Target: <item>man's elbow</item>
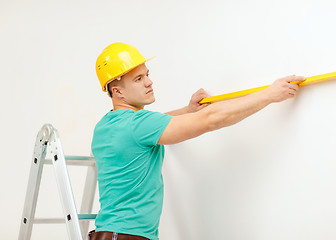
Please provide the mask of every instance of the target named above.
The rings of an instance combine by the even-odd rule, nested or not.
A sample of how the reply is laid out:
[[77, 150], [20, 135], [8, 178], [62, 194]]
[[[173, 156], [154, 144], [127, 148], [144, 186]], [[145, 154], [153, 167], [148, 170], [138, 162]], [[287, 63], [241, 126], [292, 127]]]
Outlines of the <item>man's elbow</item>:
[[220, 129], [221, 128], [230, 126], [238, 122], [236, 120], [237, 118], [233, 115], [235, 114], [230, 114], [227, 112], [220, 112], [222, 113], [217, 112], [213, 112], [209, 114], [208, 113], [207, 118], [208, 126], [206, 131], [208, 132]]
[[163, 145], [167, 145], [179, 143], [199, 136], [209, 131], [210, 131], [210, 127], [208, 119], [205, 114], [200, 111], [198, 112], [189, 114], [181, 116], [173, 117], [169, 124], [167, 126], [165, 130], [162, 134], [157, 144]]

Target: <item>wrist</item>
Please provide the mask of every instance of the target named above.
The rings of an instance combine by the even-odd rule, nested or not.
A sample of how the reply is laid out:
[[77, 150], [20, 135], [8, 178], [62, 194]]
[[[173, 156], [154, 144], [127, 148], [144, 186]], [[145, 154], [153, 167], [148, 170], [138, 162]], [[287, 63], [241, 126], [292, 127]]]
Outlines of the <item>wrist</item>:
[[187, 113], [192, 113], [193, 111], [192, 107], [189, 105], [188, 105], [183, 108], [186, 114]]
[[268, 105], [272, 103], [277, 102], [272, 98], [272, 94], [269, 88], [267, 88], [259, 92], [261, 98], [263, 102], [265, 102], [266, 105]]

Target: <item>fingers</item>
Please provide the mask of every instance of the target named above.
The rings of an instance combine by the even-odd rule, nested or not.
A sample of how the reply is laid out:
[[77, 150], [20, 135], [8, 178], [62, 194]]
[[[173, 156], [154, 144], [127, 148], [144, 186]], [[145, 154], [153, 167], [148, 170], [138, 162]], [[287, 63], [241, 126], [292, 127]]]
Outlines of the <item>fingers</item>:
[[199, 96], [206, 97], [211, 96], [202, 88], [201, 88], [194, 94], [198, 94]]
[[208, 106], [210, 104], [200, 104], [199, 102], [204, 98], [209, 96], [209, 94], [202, 88], [200, 89], [194, 93], [191, 98], [188, 106], [189, 112], [195, 112], [200, 110]]
[[306, 80], [306, 77], [302, 76], [297, 76], [293, 75], [295, 76], [294, 79], [295, 77], [294, 81], [300, 81], [301, 82]]
[[299, 89], [299, 86], [296, 84], [289, 83], [288, 87], [290, 87], [288, 88], [296, 91]]
[[[287, 88], [287, 90], [289, 97], [294, 97], [299, 89], [299, 85], [303, 80], [304, 82], [306, 78], [303, 76], [289, 75], [291, 76], [289, 76], [282, 78], [282, 81], [286, 82], [286, 84], [285, 88]], [[294, 82], [296, 83], [293, 83]]]
[[292, 82], [301, 82], [306, 80], [307, 79], [303, 76], [302, 76], [291, 75], [286, 77], [282, 78], [285, 79], [283, 80], [289, 83]]
[[289, 97], [294, 97], [296, 95], [297, 91], [293, 89], [289, 89], [289, 93], [287, 93], [291, 96]]
[[203, 99], [203, 98], [211, 96], [202, 88], [200, 89], [195, 93], [193, 94], [192, 99], [192, 100], [197, 102], [197, 103]]
[[[290, 76], [284, 77], [276, 80], [271, 86], [269, 89], [269, 91], [274, 102], [279, 102], [287, 99], [296, 96], [299, 86], [298, 84], [306, 79], [302, 76], [298, 76], [292, 75]], [[294, 83], [291, 82], [296, 82]]]
[[203, 103], [202, 105], [201, 103], [198, 110], [202, 109], [210, 105], [210, 103]]
[[297, 93], [299, 89], [299, 86], [297, 84], [293, 84], [289, 83], [288, 94], [291, 96], [289, 97], [294, 97]]

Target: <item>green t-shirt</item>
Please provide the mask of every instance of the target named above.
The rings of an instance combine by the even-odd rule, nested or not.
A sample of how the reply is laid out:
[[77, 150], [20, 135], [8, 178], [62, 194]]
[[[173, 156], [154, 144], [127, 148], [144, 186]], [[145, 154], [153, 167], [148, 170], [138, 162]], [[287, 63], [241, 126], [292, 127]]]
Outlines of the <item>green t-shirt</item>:
[[97, 163], [100, 200], [101, 207], [95, 222], [96, 227], [96, 231], [108, 231], [141, 236], [154, 240], [158, 240], [158, 229], [163, 201], [163, 181], [161, 172], [164, 154], [164, 146], [156, 144], [172, 117], [161, 113], [144, 110], [134, 111], [130, 109], [123, 109], [109, 112], [97, 123], [95, 128], [92, 143], [92, 151]]

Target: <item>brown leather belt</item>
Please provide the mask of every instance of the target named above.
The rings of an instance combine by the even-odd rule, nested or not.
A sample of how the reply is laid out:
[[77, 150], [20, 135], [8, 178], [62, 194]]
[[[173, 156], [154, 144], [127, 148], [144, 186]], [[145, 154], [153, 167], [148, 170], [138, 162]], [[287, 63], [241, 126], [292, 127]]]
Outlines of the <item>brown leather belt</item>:
[[126, 234], [116, 233], [106, 231], [94, 232], [96, 231], [91, 231], [89, 234], [89, 240], [148, 240], [150, 239], [140, 236], [130, 235]]

